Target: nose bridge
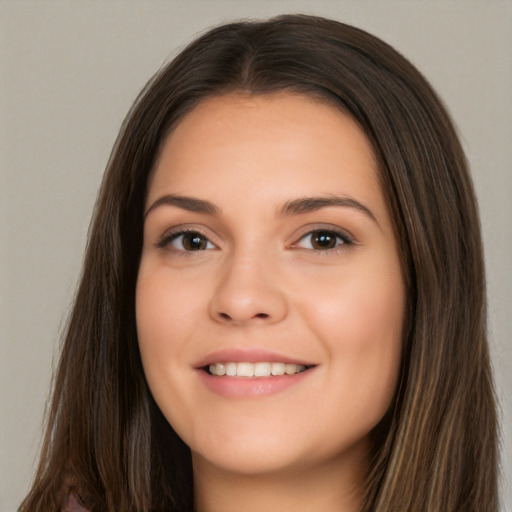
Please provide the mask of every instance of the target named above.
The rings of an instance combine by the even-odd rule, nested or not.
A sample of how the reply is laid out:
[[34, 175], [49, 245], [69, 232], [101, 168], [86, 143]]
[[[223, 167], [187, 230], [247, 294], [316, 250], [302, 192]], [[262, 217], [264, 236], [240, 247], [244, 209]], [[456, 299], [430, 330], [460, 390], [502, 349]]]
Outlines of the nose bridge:
[[245, 247], [234, 251], [226, 257], [219, 272], [216, 289], [211, 301], [211, 314], [216, 320], [230, 323], [239, 324], [250, 322], [262, 322], [273, 323], [281, 321], [287, 315], [287, 303], [284, 290], [280, 284], [278, 266], [275, 255], [271, 251]]

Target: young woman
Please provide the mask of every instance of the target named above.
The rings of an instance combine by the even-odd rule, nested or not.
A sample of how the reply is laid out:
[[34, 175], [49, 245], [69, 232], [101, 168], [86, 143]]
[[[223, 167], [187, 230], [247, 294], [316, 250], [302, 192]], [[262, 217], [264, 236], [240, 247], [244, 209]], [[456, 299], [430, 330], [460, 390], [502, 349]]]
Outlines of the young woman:
[[151, 80], [130, 111], [112, 153], [96, 209], [83, 272], [60, 361], [46, 436], [35, 484], [19, 511], [77, 510], [104, 511], [379, 511], [497, 511], [496, 413], [485, 330], [485, 292], [482, 251], [475, 198], [465, 159], [450, 119], [425, 79], [396, 50], [361, 30], [329, 20], [305, 16], [283, 16], [269, 21], [223, 25], [200, 37]]

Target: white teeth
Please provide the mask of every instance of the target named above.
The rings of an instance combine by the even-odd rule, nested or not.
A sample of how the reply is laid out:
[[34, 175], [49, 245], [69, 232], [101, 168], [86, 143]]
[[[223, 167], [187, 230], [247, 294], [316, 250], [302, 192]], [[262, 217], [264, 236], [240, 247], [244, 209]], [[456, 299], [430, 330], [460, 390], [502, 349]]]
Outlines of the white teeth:
[[285, 371], [285, 364], [283, 363], [271, 363], [271, 371], [272, 375], [276, 376], [280, 375], [284, 375]]
[[292, 375], [296, 373], [297, 373], [297, 365], [293, 364], [285, 364], [285, 373], [288, 375]]
[[233, 362], [229, 363], [226, 363], [225, 366], [226, 375], [231, 376], [236, 376], [237, 374], [237, 364]]
[[210, 366], [215, 366], [216, 375], [217, 375], [221, 376], [226, 374], [226, 369], [224, 365], [225, 364], [220, 363], [216, 365], [212, 365]]
[[225, 362], [223, 363], [217, 363], [209, 365], [209, 371], [212, 375], [221, 376], [256, 377], [263, 377], [274, 376], [291, 375], [302, 372], [307, 368], [303, 365], [277, 362], [262, 362], [254, 363], [242, 362], [238, 363], [234, 362]]
[[244, 363], [239, 363], [237, 364], [237, 368], [236, 375], [240, 377], [253, 377], [254, 373], [255, 365], [248, 363], [242, 362]]
[[254, 376], [259, 377], [261, 377], [270, 376], [271, 372], [271, 365], [272, 364], [263, 362], [261, 363], [256, 363], [254, 366]]

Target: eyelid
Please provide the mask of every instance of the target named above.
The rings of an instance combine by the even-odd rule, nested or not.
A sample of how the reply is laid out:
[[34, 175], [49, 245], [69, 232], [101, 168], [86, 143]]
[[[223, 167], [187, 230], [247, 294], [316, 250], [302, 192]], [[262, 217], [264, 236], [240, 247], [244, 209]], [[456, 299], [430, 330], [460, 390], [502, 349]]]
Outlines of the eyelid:
[[[330, 253], [344, 249], [357, 243], [354, 236], [347, 230], [336, 225], [321, 223], [323, 224], [313, 224], [302, 227], [293, 237], [294, 242], [289, 245], [290, 248], [295, 248], [302, 249], [299, 244], [304, 238], [317, 232], [326, 232], [331, 233], [342, 240], [343, 243], [339, 244], [332, 248], [320, 249], [302, 248], [317, 253]], [[188, 251], [184, 249], [174, 248], [176, 252], [188, 253], [197, 252], [203, 252], [208, 250], [219, 249], [219, 243], [215, 241], [215, 236], [208, 233], [209, 230], [205, 229], [201, 226], [190, 224], [183, 224], [173, 227], [165, 231], [154, 244], [155, 248], [165, 249], [177, 238], [188, 233], [197, 233], [206, 239], [209, 244], [214, 246], [196, 251]]]
[[189, 233], [197, 233], [206, 239], [208, 243], [212, 244], [215, 247], [201, 250], [202, 251], [187, 251], [183, 249], [172, 248], [177, 252], [203, 252], [206, 250], [212, 250], [218, 248], [217, 244], [211, 240], [211, 236], [205, 233], [205, 230], [193, 225], [179, 225], [168, 230], [160, 237], [154, 245], [158, 248], [163, 249], [167, 247], [176, 239]]
[[[298, 241], [310, 234], [321, 231], [327, 232], [331, 232], [335, 234], [344, 240], [348, 243], [356, 243], [356, 237], [348, 230], [339, 226], [335, 225], [322, 223], [312, 224], [303, 227], [299, 230], [296, 233], [293, 237], [294, 240]], [[292, 245], [296, 243], [294, 241]]]
[[[346, 230], [336, 226], [323, 224], [321, 225], [312, 225], [303, 228], [294, 238], [296, 241], [291, 244], [290, 248], [302, 249], [317, 254], [337, 254], [342, 251], [346, 250], [350, 247], [356, 244], [355, 238]], [[312, 247], [303, 247], [299, 244], [306, 238], [318, 232], [331, 233], [336, 237], [340, 239], [341, 243], [338, 242], [334, 247], [321, 249], [322, 248], [316, 249]]]

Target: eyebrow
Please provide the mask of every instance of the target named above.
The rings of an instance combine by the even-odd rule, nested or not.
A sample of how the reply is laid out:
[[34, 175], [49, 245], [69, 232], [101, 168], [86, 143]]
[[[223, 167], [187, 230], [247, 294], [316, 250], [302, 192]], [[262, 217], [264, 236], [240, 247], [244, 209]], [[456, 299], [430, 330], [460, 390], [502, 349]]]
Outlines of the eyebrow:
[[175, 195], [164, 195], [155, 201], [146, 211], [144, 215], [144, 219], [154, 209], [162, 205], [175, 206], [185, 210], [197, 213], [210, 214], [219, 214], [220, 210], [218, 207], [209, 201], [187, 196]]
[[[352, 198], [346, 196], [326, 195], [315, 197], [305, 197], [287, 201], [282, 207], [278, 209], [278, 215], [283, 216], [287, 216], [298, 215], [313, 212], [330, 206], [353, 208], [363, 213], [378, 224], [377, 220], [369, 208], [360, 202]], [[192, 212], [213, 215], [220, 214], [221, 210], [218, 206], [209, 201], [197, 198], [172, 194], [162, 196], [152, 203], [145, 213], [144, 218], [153, 210], [162, 205], [173, 206]]]
[[376, 218], [370, 209], [360, 202], [352, 198], [344, 196], [327, 195], [325, 196], [300, 198], [286, 202], [280, 210], [281, 216], [298, 215], [313, 212], [323, 208], [332, 206], [353, 208], [362, 212], [378, 224]]

